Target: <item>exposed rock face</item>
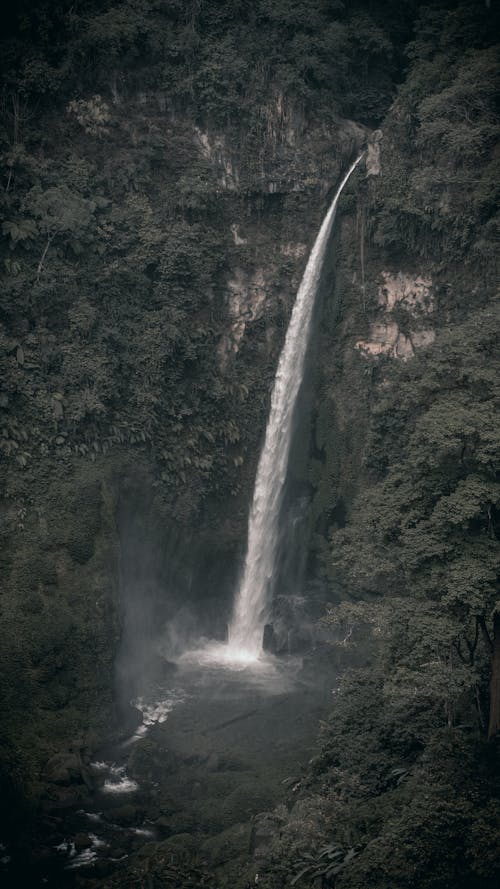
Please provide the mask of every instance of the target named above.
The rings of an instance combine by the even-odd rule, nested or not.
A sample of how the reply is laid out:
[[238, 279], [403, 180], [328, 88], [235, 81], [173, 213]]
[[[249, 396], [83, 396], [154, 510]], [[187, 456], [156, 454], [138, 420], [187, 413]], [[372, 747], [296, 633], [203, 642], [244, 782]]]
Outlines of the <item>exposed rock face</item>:
[[415, 276], [401, 272], [394, 273], [383, 271], [381, 275], [382, 281], [378, 290], [378, 301], [385, 311], [392, 311], [398, 304], [402, 304], [416, 314], [419, 309], [427, 315], [434, 310], [434, 298], [431, 290], [432, 286], [431, 277]]
[[233, 223], [231, 226], [231, 231], [233, 239], [235, 246], [240, 246], [244, 245], [248, 243], [247, 239], [240, 235], [240, 227], [238, 223]]
[[[407, 360], [413, 356], [416, 349], [430, 345], [435, 340], [435, 331], [429, 324], [429, 317], [433, 312], [435, 307], [431, 278], [421, 275], [414, 276], [400, 271], [396, 273], [382, 271], [378, 291], [379, 318], [372, 322], [368, 340], [359, 340], [355, 345], [364, 355], [375, 356], [384, 355], [394, 358]], [[401, 316], [405, 322], [403, 331]]]
[[208, 160], [217, 166], [219, 174], [219, 182], [221, 187], [232, 192], [238, 188], [239, 180], [239, 172], [234, 160], [229, 149], [227, 148], [226, 141], [223, 135], [211, 135], [195, 127], [195, 135], [198, 142], [201, 154]]
[[[239, 133], [196, 128], [188, 116], [174, 115], [162, 95], [146, 93], [125, 98], [115, 83], [112, 101], [104, 107], [97, 99], [64, 115], [65, 119], [85, 114], [94, 128], [104, 115], [108, 131], [100, 133], [114, 164], [115, 151], [131, 154], [140, 149], [142, 126], [160, 137], [158, 177], [138, 203], [142, 215], [147, 202], [147, 239], [155, 258], [160, 250], [156, 225], [163, 213], [164, 195], [182, 180], [171, 215], [190, 216], [189, 197], [201, 201], [196, 210], [214, 241], [209, 248], [220, 257], [220, 276], [207, 277], [207, 299], [200, 325], [207, 327], [209, 314], [220, 338], [213, 350], [215, 368], [231, 374], [252, 397], [244, 408], [224, 393], [228, 422], [239, 421], [238, 439], [228, 438], [227, 453], [234, 480], [212, 499], [201, 534], [212, 534], [220, 553], [236, 546], [237, 534], [243, 535], [258, 446], [267, 411], [266, 398], [289, 313], [311, 245], [326, 208], [328, 193], [345, 165], [366, 139], [366, 129], [349, 121], [305, 123], [304, 116], [278, 95], [262, 111], [266, 140], [259, 151]], [[120, 531], [117, 525], [118, 503], [127, 495], [126, 449], [119, 444], [93, 461], [75, 456], [70, 447], [52, 460], [41, 452], [23, 474], [16, 465], [7, 481], [9, 493], [5, 508], [2, 565], [4, 578], [2, 631], [5, 642], [2, 664], [3, 675], [20, 677], [7, 696], [15, 761], [31, 782], [51, 782], [43, 765], [59, 752], [63, 757], [76, 731], [90, 749], [114, 731], [114, 667], [122, 631], [123, 590], [120, 586]], [[50, 774], [63, 781], [72, 779], [63, 762], [52, 761]], [[141, 446], [144, 461], [150, 469], [155, 462], [152, 448]], [[62, 399], [55, 398], [51, 406], [58, 420], [64, 415]], [[180, 245], [191, 230], [183, 218], [178, 225]], [[220, 505], [228, 490], [240, 499], [237, 504]], [[189, 270], [191, 254], [188, 244], [181, 268]], [[214, 459], [208, 438], [202, 460]], [[133, 242], [145, 233], [132, 227]], [[116, 205], [125, 199], [117, 184]], [[151, 495], [147, 508], [151, 514], [156, 508]], [[158, 481], [158, 468], [155, 464], [150, 476]], [[240, 417], [253, 411], [247, 426]], [[150, 370], [147, 344], [145, 366]], [[236, 453], [233, 441], [242, 439]], [[212, 203], [221, 213], [212, 214]], [[216, 202], [223, 191], [224, 203]], [[165, 145], [172, 151], [166, 159]]]
[[224, 335], [219, 345], [219, 355], [221, 364], [225, 364], [229, 354], [238, 352], [240, 343], [248, 323], [256, 320], [261, 317], [264, 311], [266, 302], [272, 289], [272, 285], [265, 280], [270, 271], [259, 267], [252, 272], [237, 268], [227, 284], [228, 291], [227, 296], [228, 312], [231, 320], [228, 333]]
[[383, 135], [381, 130], [375, 130], [372, 134], [368, 142], [366, 160], [367, 177], [379, 175], [381, 171], [380, 145]]

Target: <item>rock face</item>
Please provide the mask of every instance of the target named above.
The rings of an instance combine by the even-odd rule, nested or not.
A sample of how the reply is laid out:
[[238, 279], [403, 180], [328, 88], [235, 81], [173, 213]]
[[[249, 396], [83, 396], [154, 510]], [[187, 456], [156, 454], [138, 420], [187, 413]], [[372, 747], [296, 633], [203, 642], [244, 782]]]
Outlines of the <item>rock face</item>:
[[366, 166], [367, 176], [378, 176], [381, 171], [381, 147], [380, 145], [383, 135], [381, 130], [375, 130], [369, 138], [367, 146]]
[[[273, 96], [261, 111], [266, 122], [262, 152], [233, 131], [195, 126], [189, 116], [173, 115], [160, 94], [123, 95], [115, 87], [114, 102], [102, 106], [90, 99], [70, 111], [61, 108], [61, 126], [83, 126], [80, 148], [84, 165], [89, 144], [104, 152], [116, 169], [125, 155], [134, 161], [158, 139], [162, 150], [155, 156], [165, 189], [179, 187], [173, 212], [182, 249], [193, 232], [185, 220], [202, 218], [198, 230], [215, 237], [206, 249], [217, 255], [218, 276], [206, 281], [206, 297], [196, 318], [189, 315], [190, 303], [180, 324], [198, 325], [203, 337], [209, 323], [214, 327], [213, 345], [211, 388], [219, 387], [225, 422], [219, 456], [209, 435], [195, 454], [197, 461], [215, 465], [213, 489], [199, 493], [194, 459], [174, 458], [160, 442], [173, 423], [182, 428], [187, 418], [166, 412], [160, 418], [153, 441], [145, 443], [142, 429], [134, 430], [133, 441], [125, 443], [119, 425], [108, 448], [97, 430], [92, 444], [72, 443], [71, 432], [51, 434], [51, 441], [8, 469], [5, 476], [8, 493], [3, 512], [3, 601], [0, 629], [4, 641], [1, 678], [10, 715], [7, 737], [7, 772], [17, 765], [36, 796], [40, 782], [65, 789], [76, 773], [66, 754], [76, 734], [84, 747], [92, 748], [117, 730], [115, 702], [115, 660], [124, 628], [121, 571], [132, 563], [147, 565], [137, 576], [141, 609], [147, 610], [152, 599], [161, 600], [172, 577], [188, 590], [194, 539], [197, 559], [206, 566], [201, 596], [217, 584], [221, 563], [237, 564], [246, 529], [246, 518], [260, 442], [267, 413], [267, 399], [292, 303], [332, 189], [341, 171], [366, 138], [366, 129], [350, 121], [310, 122], [281, 95]], [[181, 514], [189, 493], [195, 505], [178, 531], [185, 564], [178, 564], [165, 541], [163, 561], [153, 567], [139, 546], [127, 562], [121, 549], [136, 546], [123, 536], [118, 519], [122, 503], [131, 497], [127, 480], [140, 478], [144, 466], [147, 491], [138, 508], [147, 511], [157, 529], [167, 528], [170, 508]], [[137, 199], [138, 216], [129, 234], [133, 243], [156, 258], [164, 248], [161, 238], [165, 200], [154, 179]], [[154, 365], [150, 350], [160, 339], [160, 362], [167, 347], [175, 352], [175, 335], [171, 342], [155, 320], [136, 349], [145, 359], [136, 370], [137, 380], [159, 371], [161, 392], [186, 380], [196, 364], [197, 353], [177, 356], [172, 380]], [[78, 310], [69, 312], [77, 343], [94, 337], [90, 330], [99, 312], [86, 296]], [[57, 391], [46, 407], [54, 426], [70, 421], [69, 394]], [[30, 375], [38, 362], [9, 340], [5, 346], [18, 374]], [[157, 486], [182, 473], [184, 490], [166, 505]], [[136, 201], [135, 190], [120, 180], [114, 199], [117, 214]], [[67, 367], [75, 376], [87, 367], [84, 345], [81, 366], [68, 352]], [[114, 238], [112, 222], [98, 228], [103, 246]], [[224, 194], [220, 216], [213, 216], [211, 201]], [[189, 276], [190, 251], [182, 255], [181, 275]], [[116, 258], [106, 267], [111, 276], [120, 274], [120, 261]], [[179, 299], [167, 290], [157, 298], [160, 304]], [[112, 349], [102, 357], [103, 369], [119, 354]], [[70, 409], [77, 418], [82, 406], [76, 397]], [[102, 413], [105, 407], [97, 401], [86, 407]], [[107, 124], [94, 132], [94, 116]], [[93, 125], [87, 133], [81, 117]]]
[[407, 360], [413, 356], [416, 349], [430, 345], [435, 340], [435, 331], [430, 325], [430, 318], [435, 308], [431, 277], [400, 272], [382, 271], [381, 280], [378, 285], [378, 301], [377, 318], [370, 325], [369, 339], [356, 341], [355, 347], [365, 355], [374, 357], [382, 355], [403, 360]]
[[[195, 126], [190, 118], [171, 114], [160, 96], [143, 94], [109, 105], [109, 132], [100, 133], [98, 142], [115, 159], [124, 148], [142, 155], [141, 126], [167, 147], [154, 161], [175, 163], [163, 171], [166, 189], [179, 186], [173, 217], [179, 216], [180, 269], [167, 265], [167, 272], [189, 277], [194, 250], [186, 250], [186, 239], [205, 236], [218, 273], [196, 281], [204, 297], [192, 312], [189, 289], [183, 291], [182, 322], [200, 329], [200, 346], [177, 356], [175, 330], [171, 341], [153, 316], [145, 338], [136, 345], [143, 359], [136, 372], [139, 381], [156, 374], [160, 381], [150, 406], [171, 387], [185, 386], [185, 402], [189, 400], [189, 382], [203, 348], [211, 357], [209, 384], [221, 407], [224, 429], [217, 429], [218, 442], [197, 417], [203, 397], [182, 412], [169, 402], [147, 444], [138, 429], [127, 445], [116, 426], [109, 452], [102, 449], [91, 463], [87, 445], [71, 449], [70, 433], [55, 438], [58, 453], [41, 452], [28, 468], [8, 470], [9, 497], [4, 512], [4, 604], [0, 630], [5, 641], [1, 674], [8, 677], [7, 704], [10, 711], [8, 770], [17, 762], [38, 794], [40, 780], [65, 789], [73, 774], [64, 758], [76, 733], [90, 749], [116, 731], [115, 665], [124, 627], [163, 626], [170, 615], [167, 606], [173, 585], [190, 593], [194, 611], [218, 612], [221, 624], [245, 540], [247, 513], [268, 406], [269, 393], [292, 305], [312, 244], [340, 173], [366, 142], [367, 128], [347, 120], [309, 122], [279, 94], [262, 111], [266, 124], [265, 144], [259, 152], [238, 133]], [[366, 288], [379, 287], [370, 331], [353, 346], [354, 330], [366, 330], [366, 314], [360, 316], [358, 210], [383, 167], [383, 142], [374, 137], [367, 153], [367, 175], [354, 177], [343, 195], [325, 269], [323, 304], [318, 300], [317, 329], [311, 352], [309, 407], [299, 424], [300, 458], [292, 458], [291, 482], [312, 500], [304, 526], [304, 547], [326, 535], [331, 522], [340, 520], [359, 480], [369, 384], [365, 373], [366, 357], [383, 355], [409, 359], [415, 349], [432, 341], [433, 291], [428, 274], [415, 275], [378, 256], [366, 257]], [[168, 238], [163, 240], [164, 200], [155, 181], [150, 194], [136, 198], [140, 220], [129, 236], [149, 258], [167, 250]], [[159, 559], [124, 535], [117, 518], [124, 501], [146, 515], [157, 532]], [[189, 422], [193, 428], [193, 455], [174, 454], [162, 442], [174, 425], [181, 432]], [[74, 322], [82, 337], [93, 322], [88, 299]], [[211, 606], [204, 601], [219, 588], [223, 567], [226, 600]], [[136, 200], [128, 187], [116, 197], [116, 213]], [[134, 574], [130, 600], [124, 601], [123, 568]], [[170, 478], [183, 480], [175, 496], [161, 498]], [[182, 300], [163, 283], [159, 302]], [[214, 467], [208, 485], [199, 485], [199, 468]], [[54, 419], [62, 424], [68, 398], [62, 396]], [[161, 362], [167, 347], [173, 352], [168, 376]], [[111, 224], [101, 229], [102, 240], [114, 238]], [[203, 221], [196, 228], [188, 226], [191, 214]], [[143, 487], [143, 498], [134, 500], [134, 487]], [[113, 258], [112, 273], [119, 275], [119, 261]], [[29, 372], [17, 359], [19, 373]]]
[[[227, 299], [228, 311], [231, 321], [229, 332], [224, 334], [219, 345], [219, 353], [222, 367], [226, 364], [229, 353], [237, 354], [239, 345], [248, 324], [262, 317], [265, 310], [266, 298], [268, 299], [273, 290], [272, 275], [273, 270], [260, 267], [250, 273], [240, 268], [236, 268], [233, 275], [227, 283], [228, 291]], [[246, 243], [241, 237], [238, 245]], [[270, 283], [266, 279], [267, 275], [271, 278]]]
[[224, 134], [220, 134], [212, 135], [195, 127], [195, 132], [199, 145], [200, 151], [204, 158], [216, 167], [218, 174], [218, 180], [221, 187], [226, 190], [233, 191], [237, 190], [239, 183], [239, 173], [235, 159], [230, 150], [227, 146], [227, 142]]

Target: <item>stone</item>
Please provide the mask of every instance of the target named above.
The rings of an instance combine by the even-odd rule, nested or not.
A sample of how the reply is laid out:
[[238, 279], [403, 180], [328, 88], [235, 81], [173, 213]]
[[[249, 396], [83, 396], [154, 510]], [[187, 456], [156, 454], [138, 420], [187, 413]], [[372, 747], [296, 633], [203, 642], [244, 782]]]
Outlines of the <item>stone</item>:
[[125, 804], [115, 808], [104, 816], [106, 820], [121, 826], [130, 826], [135, 824], [140, 816], [140, 813], [136, 806], [129, 804]]
[[167, 838], [171, 836], [174, 832], [171, 817], [167, 815], [163, 815], [156, 819], [154, 823], [155, 828], [159, 831], [161, 837]]
[[42, 772], [42, 779], [50, 783], [62, 785], [68, 785], [74, 782], [78, 782], [82, 780], [81, 771], [81, 761], [79, 756], [74, 753], [58, 753], [48, 760]]
[[75, 846], [76, 851], [79, 852], [86, 848], [90, 847], [92, 845], [92, 841], [88, 834], [83, 833], [79, 833], [74, 836], [72, 840]]

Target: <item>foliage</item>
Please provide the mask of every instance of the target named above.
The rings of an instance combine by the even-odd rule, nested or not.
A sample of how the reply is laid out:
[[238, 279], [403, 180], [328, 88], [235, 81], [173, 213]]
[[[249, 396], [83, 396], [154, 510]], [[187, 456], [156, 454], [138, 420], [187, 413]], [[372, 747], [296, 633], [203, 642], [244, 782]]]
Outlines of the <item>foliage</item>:
[[[120, 90], [141, 87], [166, 89], [175, 105], [188, 103], [200, 118], [214, 123], [241, 122], [242, 115], [251, 118], [263, 95], [280, 91], [295, 100], [338, 110], [370, 118], [382, 116], [394, 90], [392, 80], [397, 69], [398, 48], [393, 45], [407, 29], [416, 3], [372, 3], [369, 13], [363, 4], [326, 3], [322, 0], [309, 0], [305, 5], [296, 2], [247, 4], [233, 0], [210, 3], [146, 0], [123, 0], [79, 7], [48, 4], [22, 11], [12, 39], [5, 46], [8, 76], [31, 95], [57, 90], [69, 90], [74, 71], [79, 71], [79, 85], [96, 87], [101, 96], [111, 87], [116, 96]], [[34, 40], [28, 61], [17, 35], [30, 27]], [[78, 103], [96, 100], [72, 99], [72, 111], [84, 108]]]
[[291, 881], [290, 885], [294, 885], [300, 881], [304, 877], [308, 880], [316, 880], [321, 877], [323, 885], [328, 886], [343, 869], [355, 858], [358, 853], [357, 849], [353, 848], [346, 850], [341, 847], [336, 842], [319, 849], [315, 855], [308, 853], [303, 853], [302, 857], [297, 863], [299, 870], [295, 877]]
[[477, 258], [493, 262], [498, 234], [498, 159], [495, 148], [500, 132], [496, 98], [499, 89], [497, 30], [497, 10], [490, 9], [488, 4], [462, 3], [456, 5], [438, 4], [419, 9], [414, 39], [408, 46], [409, 68], [384, 131], [384, 150], [388, 174], [378, 181], [375, 190], [370, 226], [375, 244], [406, 248], [423, 255], [470, 263]]
[[345, 523], [332, 534], [328, 568], [332, 584], [344, 592], [345, 601], [329, 608], [323, 622], [340, 651], [354, 646], [373, 653], [370, 666], [346, 672], [337, 692], [335, 706], [323, 729], [321, 750], [311, 763], [310, 790], [321, 793], [332, 812], [330, 841], [362, 847], [359, 854], [338, 877], [337, 887], [396, 885], [405, 889], [494, 886], [498, 880], [498, 840], [491, 825], [499, 818], [500, 783], [497, 742], [492, 736], [487, 750], [488, 708], [494, 735], [496, 722], [495, 676], [491, 645], [497, 645], [500, 507], [500, 426], [495, 406], [498, 401], [500, 312], [494, 300], [462, 322], [440, 332], [434, 344], [405, 364], [382, 364], [376, 378], [380, 384], [373, 399], [369, 437], [365, 451], [366, 487], [358, 494]]

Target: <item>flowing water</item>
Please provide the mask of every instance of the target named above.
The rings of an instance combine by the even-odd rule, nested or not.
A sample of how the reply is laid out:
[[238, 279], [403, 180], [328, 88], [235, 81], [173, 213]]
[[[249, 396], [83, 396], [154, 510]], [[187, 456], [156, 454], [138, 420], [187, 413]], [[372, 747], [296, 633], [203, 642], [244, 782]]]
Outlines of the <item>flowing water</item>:
[[272, 596], [279, 528], [279, 520], [292, 436], [294, 411], [303, 377], [306, 354], [310, 335], [314, 305], [319, 286], [326, 249], [332, 228], [338, 202], [343, 189], [363, 155], [359, 155], [342, 180], [323, 222], [308, 261], [297, 295], [280, 358], [274, 383], [264, 445], [260, 456], [249, 520], [247, 550], [243, 573], [229, 629], [229, 640], [225, 651], [220, 646], [220, 654], [223, 660], [243, 663], [252, 662], [261, 656], [264, 629]]

